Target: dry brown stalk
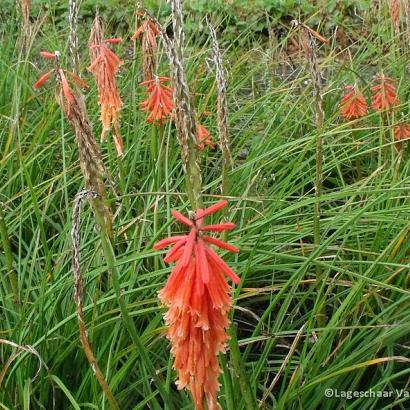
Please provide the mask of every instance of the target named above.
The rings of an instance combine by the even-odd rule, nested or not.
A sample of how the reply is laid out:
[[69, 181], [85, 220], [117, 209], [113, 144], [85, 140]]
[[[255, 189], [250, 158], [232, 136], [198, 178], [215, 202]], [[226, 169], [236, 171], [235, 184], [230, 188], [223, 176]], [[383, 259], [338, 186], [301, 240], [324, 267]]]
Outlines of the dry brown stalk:
[[31, 0], [21, 0], [21, 9], [23, 21], [23, 28], [24, 36], [27, 40], [30, 36], [31, 31], [30, 20], [30, 14]]
[[405, 5], [406, 23], [407, 39], [409, 50], [410, 48], [410, 1], [405, 1]]
[[157, 20], [151, 16], [151, 19], [156, 23], [159, 30], [165, 46], [165, 50], [169, 60], [173, 90], [173, 95], [175, 106], [175, 121], [178, 139], [181, 149], [182, 164], [185, 172], [185, 181], [187, 194], [193, 209], [197, 209], [201, 207], [202, 202], [201, 197], [201, 187], [202, 181], [199, 162], [196, 119], [194, 107], [185, 72], [183, 53], [184, 39], [182, 9], [180, 0], [168, 0], [171, 6], [174, 36], [173, 41], [169, 38], [164, 30]]
[[218, 95], [217, 96], [217, 121], [219, 133], [219, 142], [222, 153], [222, 195], [228, 195], [228, 173], [229, 169], [232, 164], [231, 148], [229, 131], [228, 118], [227, 87], [227, 83], [225, 70], [223, 64], [222, 56], [217, 39], [215, 30], [208, 20], [207, 21], [208, 27], [210, 32], [212, 41], [213, 59], [216, 70], [216, 79]]
[[102, 19], [97, 12], [97, 14], [93, 22], [88, 43], [90, 60], [91, 62], [95, 61], [98, 56], [100, 55], [98, 47], [90, 47], [94, 45], [98, 45], [102, 44], [104, 36], [104, 24]]
[[389, 6], [390, 10], [390, 16], [395, 36], [396, 36], [396, 40], [398, 40], [400, 35], [400, 29], [401, 9], [401, 0], [390, 0]]
[[69, 12], [68, 16], [70, 32], [69, 40], [69, 44], [72, 61], [72, 71], [78, 75], [79, 75], [79, 58], [78, 41], [77, 28], [78, 12], [79, 6], [76, 0], [69, 0]]
[[[316, 249], [320, 246], [321, 240], [320, 226], [321, 212], [321, 199], [323, 176], [322, 165], [323, 167], [323, 154], [322, 131], [324, 120], [323, 100], [322, 91], [322, 75], [317, 60], [315, 38], [323, 42], [327, 43], [328, 41], [318, 33], [302, 23], [293, 20], [293, 25], [300, 28], [302, 44], [309, 67], [309, 71], [311, 76], [314, 90], [316, 119], [316, 167], [314, 187], [315, 189], [315, 197], [313, 225], [314, 243]], [[322, 270], [320, 265], [316, 265], [316, 273], [318, 280], [321, 276]], [[319, 312], [321, 324], [323, 320], [322, 312]]]

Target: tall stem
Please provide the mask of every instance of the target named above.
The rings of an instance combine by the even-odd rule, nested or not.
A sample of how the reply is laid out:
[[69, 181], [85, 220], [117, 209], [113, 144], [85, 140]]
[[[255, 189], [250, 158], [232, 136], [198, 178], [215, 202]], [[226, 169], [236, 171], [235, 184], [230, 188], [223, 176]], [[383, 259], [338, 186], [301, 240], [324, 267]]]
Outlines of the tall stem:
[[[314, 186], [315, 192], [315, 196], [313, 222], [313, 237], [315, 250], [319, 249], [321, 242], [320, 222], [321, 218], [321, 199], [323, 176], [323, 144], [322, 137], [324, 117], [322, 90], [322, 77], [317, 60], [315, 40], [309, 28], [303, 24], [298, 23], [301, 27], [303, 44], [307, 60], [309, 64], [309, 69], [314, 89], [316, 120], [316, 132], [315, 157], [316, 161]], [[323, 288], [322, 284], [323, 274], [321, 265], [316, 263], [315, 268], [318, 291], [315, 306], [318, 326], [324, 325], [325, 319], [325, 313], [323, 308], [324, 304], [322, 300]]]
[[[314, 89], [315, 101], [316, 123], [316, 153], [315, 157], [316, 161], [315, 178], [314, 186], [315, 190], [315, 200], [313, 224], [314, 241], [315, 249], [320, 246], [321, 239], [320, 228], [321, 206], [321, 198], [323, 175], [322, 176], [323, 160], [322, 127], [323, 129], [324, 118], [322, 88], [322, 78], [317, 61], [315, 41], [310, 31], [302, 24], [302, 31], [306, 56], [308, 63]], [[321, 277], [322, 271], [321, 266], [317, 263], [316, 268], [316, 275]]]

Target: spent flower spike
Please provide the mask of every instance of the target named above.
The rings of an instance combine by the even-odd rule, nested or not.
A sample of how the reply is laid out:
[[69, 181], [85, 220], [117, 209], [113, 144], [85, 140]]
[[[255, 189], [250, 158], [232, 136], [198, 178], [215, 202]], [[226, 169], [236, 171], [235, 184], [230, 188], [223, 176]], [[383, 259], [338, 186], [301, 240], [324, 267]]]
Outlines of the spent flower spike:
[[346, 91], [342, 98], [340, 102], [340, 109], [341, 115], [344, 119], [348, 121], [360, 118], [366, 115], [368, 111], [368, 106], [367, 102], [362, 93], [358, 90], [356, 85], [352, 86], [345, 86]]
[[204, 410], [203, 402], [205, 398], [209, 410], [218, 410], [217, 395], [219, 388], [218, 378], [221, 371], [218, 362], [218, 354], [225, 351], [225, 345], [228, 339], [226, 331], [229, 324], [228, 313], [232, 303], [229, 286], [225, 278], [225, 275], [238, 285], [240, 279], [215, 251], [209, 245], [233, 252], [240, 252], [236, 247], [206, 234], [210, 232], [221, 232], [231, 230], [236, 226], [231, 222], [212, 225], [204, 225], [204, 218], [227, 206], [227, 201], [221, 201], [203, 210], [199, 209], [189, 218], [175, 210], [171, 212], [175, 219], [190, 228], [189, 234], [166, 238], [154, 244], [154, 249], [159, 250], [173, 244], [163, 260], [168, 263], [176, 262], [165, 286], [159, 293], [160, 300], [168, 309], [165, 315], [165, 321], [168, 326], [167, 336], [172, 346], [171, 351], [174, 357], [174, 367], [178, 373], [178, 389], [188, 388], [192, 394], [196, 410]]
[[150, 123], [157, 122], [161, 122], [165, 120], [167, 116], [169, 116], [174, 108], [174, 104], [172, 100], [172, 88], [163, 84], [171, 79], [164, 77], [154, 76], [153, 79], [140, 83], [140, 85], [146, 87], [148, 98], [144, 101], [140, 103], [140, 106], [143, 111], [148, 111], [149, 114], [146, 120]]

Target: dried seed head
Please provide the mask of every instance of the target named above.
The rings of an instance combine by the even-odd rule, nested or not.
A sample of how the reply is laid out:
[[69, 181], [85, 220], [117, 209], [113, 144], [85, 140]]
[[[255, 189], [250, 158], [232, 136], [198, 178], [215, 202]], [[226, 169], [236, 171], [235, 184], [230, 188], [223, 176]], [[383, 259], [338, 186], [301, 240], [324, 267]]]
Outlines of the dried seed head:
[[100, 45], [103, 43], [104, 31], [104, 24], [102, 19], [98, 14], [94, 20], [92, 26], [88, 43], [89, 49], [90, 61], [93, 62], [99, 55], [99, 49], [94, 45]]
[[230, 140], [228, 120], [227, 86], [226, 75], [223, 65], [222, 56], [217, 39], [215, 30], [208, 20], [207, 21], [208, 26], [211, 36], [212, 42], [213, 60], [215, 64], [216, 72], [216, 78], [218, 94], [217, 101], [217, 121], [219, 132], [219, 141], [224, 160], [227, 165], [232, 164], [232, 160], [230, 144]]
[[25, 37], [28, 38], [30, 34], [30, 12], [31, 0], [21, 0], [21, 9], [23, 21], [23, 29]]
[[162, 28], [159, 29], [165, 46], [165, 50], [169, 60], [175, 108], [175, 121], [177, 132], [178, 140], [181, 147], [183, 168], [186, 174], [186, 182], [188, 194], [193, 208], [197, 208], [200, 203], [201, 177], [197, 147], [197, 132], [194, 107], [187, 80], [184, 66], [183, 51], [184, 37], [182, 12], [180, 0], [169, 0], [171, 5], [174, 36], [173, 41], [168, 37]]
[[401, 0], [390, 0], [389, 6], [390, 10], [390, 16], [394, 32], [397, 37], [400, 35], [400, 29], [401, 9]]
[[78, 5], [77, 0], [69, 0], [69, 13], [68, 17], [70, 30], [70, 36], [69, 41], [70, 51], [72, 59], [72, 71], [77, 74], [79, 73], [79, 62], [78, 39], [77, 31], [78, 9]]
[[311, 76], [315, 94], [316, 116], [316, 122], [317, 128], [321, 128], [323, 124], [324, 118], [323, 104], [322, 87], [322, 75], [318, 65], [317, 58], [316, 49], [315, 38], [322, 37], [318, 33], [301, 23], [297, 23], [301, 30], [302, 44], [309, 67], [310, 74]]
[[410, 1], [405, 1], [405, 6], [404, 4], [406, 19], [406, 23], [407, 39], [409, 50], [410, 48]]
[[56, 86], [56, 99], [64, 114], [74, 130], [79, 151], [80, 165], [87, 189], [97, 192], [101, 200], [96, 205], [101, 215], [103, 215], [107, 224], [111, 225], [111, 217], [109, 209], [104, 202], [107, 197], [103, 181], [103, 177], [106, 173], [100, 152], [94, 138], [84, 102], [84, 97], [76, 90], [71, 90], [72, 101], [68, 103], [62, 86]]

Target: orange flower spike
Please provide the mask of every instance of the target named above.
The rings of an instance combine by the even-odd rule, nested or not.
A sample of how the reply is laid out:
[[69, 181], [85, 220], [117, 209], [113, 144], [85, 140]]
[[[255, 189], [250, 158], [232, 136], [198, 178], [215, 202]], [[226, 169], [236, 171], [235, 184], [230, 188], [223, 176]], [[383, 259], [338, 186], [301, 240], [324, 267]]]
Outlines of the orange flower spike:
[[189, 227], [190, 231], [189, 235], [180, 235], [164, 239], [154, 245], [154, 249], [162, 249], [167, 246], [172, 245], [164, 260], [169, 263], [177, 261], [165, 286], [159, 293], [160, 301], [169, 308], [164, 317], [168, 327], [167, 336], [172, 346], [171, 351], [174, 357], [174, 367], [178, 373], [177, 389], [187, 388], [191, 392], [196, 410], [204, 410], [204, 399], [208, 409], [214, 410], [218, 409], [217, 394], [219, 388], [218, 377], [221, 372], [216, 355], [224, 351], [228, 337], [226, 331], [229, 323], [227, 314], [231, 305], [230, 287], [224, 277], [226, 275], [238, 284], [240, 279], [215, 251], [210, 248], [210, 244], [229, 251], [238, 252], [238, 248], [218, 239], [204, 235], [203, 232], [219, 232], [233, 229], [235, 225], [230, 223], [203, 225], [203, 218], [227, 206], [227, 201], [221, 201], [203, 210], [197, 210], [192, 218], [188, 218], [177, 211], [172, 211], [173, 216], [180, 222]]
[[202, 151], [205, 149], [205, 146], [209, 146], [213, 151], [215, 149], [215, 145], [212, 141], [212, 136], [211, 136], [209, 131], [203, 126], [199, 124], [197, 124], [197, 135], [198, 145], [197, 145], [199, 150]]
[[366, 100], [361, 92], [357, 90], [356, 86], [346, 86], [345, 88], [346, 92], [342, 98], [340, 102], [340, 111], [343, 118], [348, 121], [355, 119], [360, 118], [366, 115], [368, 111], [368, 105]]
[[123, 62], [114, 52], [107, 47], [104, 43], [112, 44], [116, 44], [120, 42], [120, 38], [104, 39], [102, 44], [97, 44], [91, 45], [91, 48], [98, 49], [99, 54], [87, 69], [95, 75], [98, 89], [99, 101], [101, 108], [101, 120], [103, 127], [100, 141], [104, 142], [108, 132], [113, 126], [113, 136], [115, 147], [117, 152], [117, 156], [123, 155], [123, 142], [119, 130], [119, 113], [122, 103], [119, 93], [116, 79], [116, 75]]
[[380, 83], [370, 88], [373, 92], [372, 101], [372, 109], [379, 111], [390, 110], [396, 106], [400, 104], [400, 102], [397, 96], [396, 89], [393, 84], [394, 80], [389, 77], [380, 76], [375, 78]]
[[148, 96], [146, 100], [140, 103], [141, 109], [150, 113], [146, 119], [148, 123], [161, 122], [166, 119], [166, 117], [170, 115], [174, 108], [174, 104], [172, 100], [172, 88], [165, 85], [162, 83], [169, 81], [168, 77], [156, 77], [153, 80], [145, 81], [139, 84], [145, 86], [148, 94]]

